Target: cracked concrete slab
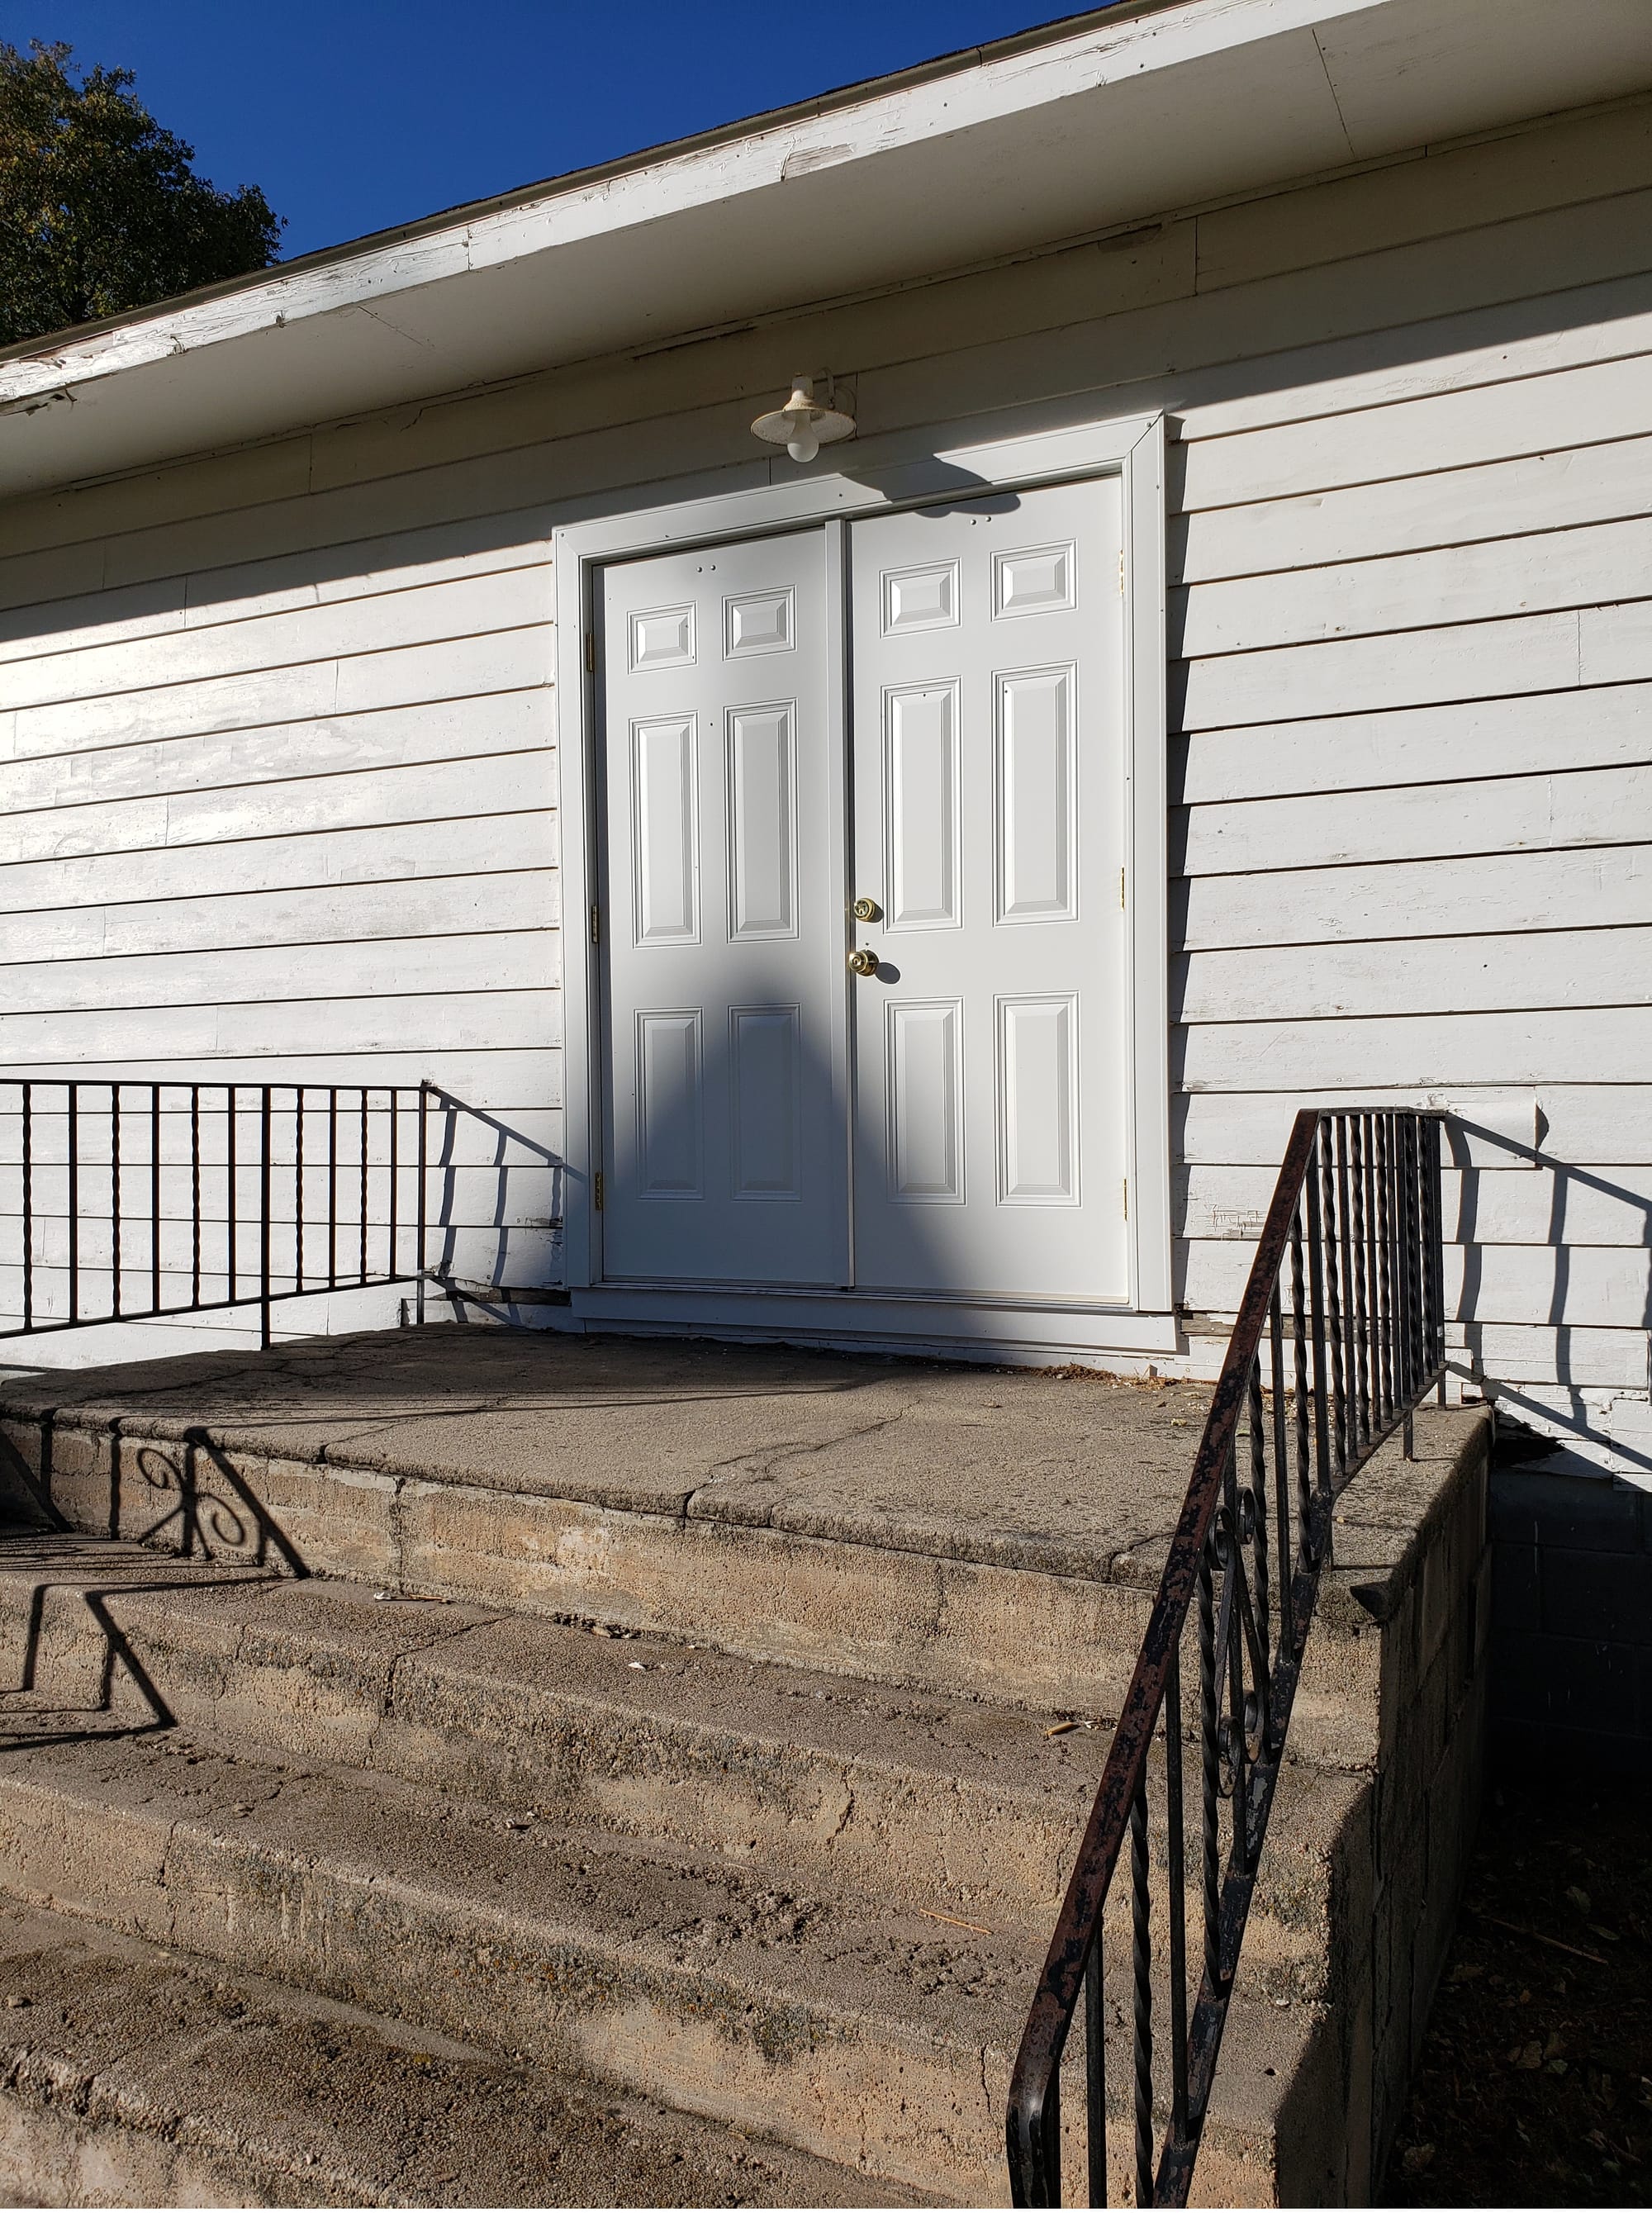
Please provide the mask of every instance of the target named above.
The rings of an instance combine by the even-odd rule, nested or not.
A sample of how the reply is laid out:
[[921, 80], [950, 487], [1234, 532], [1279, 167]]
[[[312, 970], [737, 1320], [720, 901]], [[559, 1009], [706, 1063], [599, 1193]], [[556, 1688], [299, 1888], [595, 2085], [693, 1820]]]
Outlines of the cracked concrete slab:
[[1077, 1575], [1106, 1575], [1113, 1557], [1168, 1532], [1179, 1509], [1209, 1398], [1202, 1386], [1126, 1382], [1071, 1371], [1002, 1370], [780, 1348], [446, 1329], [371, 1333], [285, 1346], [259, 1356], [216, 1353], [14, 1381], [0, 1390], [0, 1419], [58, 1421], [180, 1441], [204, 1430], [222, 1450], [593, 1504]]

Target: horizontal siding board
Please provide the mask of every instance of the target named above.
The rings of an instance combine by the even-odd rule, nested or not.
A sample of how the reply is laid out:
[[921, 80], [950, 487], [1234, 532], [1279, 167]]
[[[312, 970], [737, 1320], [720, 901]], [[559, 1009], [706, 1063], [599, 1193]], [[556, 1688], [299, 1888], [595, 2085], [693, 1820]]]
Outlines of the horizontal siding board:
[[558, 979], [559, 936], [551, 930], [497, 927], [483, 932], [336, 944], [323, 960], [295, 963], [292, 948], [233, 946], [203, 951], [26, 966], [0, 972], [0, 1000], [8, 1013], [82, 1013], [128, 1009], [242, 1004], [293, 997], [296, 988], [311, 998], [497, 991], [534, 986]]
[[414, 765], [320, 777], [298, 776], [259, 786], [252, 798], [240, 790], [192, 792], [160, 798], [0, 817], [0, 864], [162, 849], [174, 851], [248, 836], [286, 838], [394, 824], [411, 825], [549, 808], [554, 795], [554, 771], [542, 750], [482, 759]]
[[0, 814], [7, 814], [212, 789], [232, 789], [302, 773], [317, 777], [369, 768], [509, 753], [550, 745], [553, 734], [550, 692], [539, 689], [491, 694], [483, 700], [444, 700], [345, 716], [315, 718], [197, 737], [143, 741], [10, 763], [0, 781]]
[[1466, 467], [1442, 467], [1427, 474], [1192, 512], [1173, 521], [1169, 545], [1171, 579], [1186, 586], [1462, 546], [1540, 531], [1555, 531], [1652, 514], [1652, 436], [1641, 436], [1600, 444], [1563, 448]]
[[1649, 1338], [1643, 1330], [1488, 1324], [1469, 1325], [1469, 1346], [1477, 1366], [1484, 1372], [1508, 1382], [1561, 1383], [1577, 1387], [1647, 1388]]
[[1296, 796], [1171, 811], [1172, 869], [1190, 877], [1267, 870], [1285, 861], [1294, 868], [1432, 859], [1459, 854], [1545, 851], [1644, 838], [1652, 822], [1652, 764], [1548, 775], [1465, 781], [1441, 789], [1424, 784], [1389, 788], [1341, 802]]
[[527, 1047], [464, 1046], [441, 1042], [422, 1043], [417, 1036], [382, 1049], [362, 1050], [348, 1045], [335, 1049], [219, 1056], [207, 1070], [189, 1053], [168, 1058], [153, 1047], [107, 1060], [22, 1060], [9, 1054], [0, 1063], [8, 1079], [58, 1084], [68, 1079], [101, 1083], [117, 1077], [135, 1082], [186, 1082], [194, 1077], [220, 1081], [418, 1086], [426, 1077], [439, 1083], [467, 1104], [509, 1122], [514, 1113], [538, 1114], [560, 1108], [563, 1094], [563, 1060], [558, 1046], [541, 1042]]
[[399, 823], [367, 829], [241, 839], [192, 848], [184, 868], [168, 850], [81, 858], [56, 858], [0, 869], [0, 912], [25, 913], [75, 905], [142, 903], [205, 896], [253, 896], [265, 891], [441, 876], [469, 869], [481, 874], [555, 865], [555, 818], [538, 806], [520, 814], [486, 814], [446, 819], [437, 826]]
[[16, 710], [255, 672], [531, 625], [549, 615], [548, 571], [527, 568], [381, 594], [369, 600], [303, 605], [283, 613], [192, 625], [149, 636], [0, 664], [0, 707]]
[[[1448, 1247], [1443, 1268], [1446, 1311], [1448, 1320], [1560, 1327], [1572, 1326], [1644, 1330], [1652, 1316], [1652, 1254], [1642, 1248], [1570, 1247], [1563, 1253], [1526, 1246], [1475, 1247]], [[1193, 1311], [1231, 1315], [1236, 1309], [1250, 1268], [1251, 1247], [1237, 1241], [1192, 1241], [1180, 1248], [1183, 1302]]]
[[1429, 149], [1364, 169], [1355, 175], [1276, 192], [1204, 213], [1198, 217], [1198, 268], [1201, 291], [1369, 250], [1375, 243], [1395, 244], [1644, 186], [1652, 180], [1652, 113], [1638, 102], [1608, 114], [1556, 119], [1545, 126], [1461, 146]]
[[[1181, 1096], [1172, 1101], [1172, 1157], [1193, 1164], [1267, 1165], [1277, 1172], [1299, 1105], [1397, 1106], [1443, 1103], [1448, 1095], [1427, 1085], [1405, 1091], [1380, 1084], [1350, 1090], [1326, 1084], [1299, 1096], [1259, 1091], [1251, 1094], [1210, 1093]], [[1458, 1087], [1457, 1099], [1502, 1099], [1504, 1106], [1535, 1100], [1542, 1112], [1539, 1148], [1545, 1157], [1577, 1166], [1652, 1165], [1652, 1077], [1642, 1083], [1612, 1086], [1573, 1081], [1515, 1088], [1500, 1095], [1485, 1083]], [[1518, 1157], [1485, 1139], [1474, 1149], [1486, 1165], [1500, 1160], [1513, 1167]], [[1448, 1123], [1448, 1144], [1460, 1149], [1463, 1137]]]
[[1278, 419], [1285, 411], [1273, 399], [1274, 422], [1254, 429], [1224, 429], [1218, 410], [1191, 411], [1183, 422], [1184, 463], [1180, 474], [1180, 505], [1187, 511], [1387, 481], [1549, 451], [1558, 441], [1575, 446], [1584, 425], [1589, 442], [1601, 443], [1645, 436], [1651, 425], [1642, 356], [1649, 347], [1645, 331], [1616, 332], [1622, 357], [1531, 375], [1511, 374], [1509, 352], [1486, 361], [1476, 381], [1460, 390], [1429, 391], [1433, 364], [1415, 372], [1416, 396], [1378, 397], [1375, 405], [1357, 405], [1357, 383], [1340, 394], [1327, 387], [1296, 421]]
[[529, 628], [367, 654], [357, 656], [16, 710], [0, 718], [0, 753], [24, 758], [222, 730], [235, 730], [428, 702], [483, 697], [550, 682], [552, 628], [543, 623]]
[[[1195, 660], [1173, 668], [1171, 687], [1173, 724], [1186, 730], [1423, 705], [1567, 688], [1581, 682], [1606, 680], [1597, 670], [1581, 672], [1578, 613], [1567, 612], [1417, 631], [1399, 653], [1386, 637], [1338, 640]], [[1652, 673], [1652, 655], [1646, 668], [1620, 667], [1621, 677]]]
[[1652, 924], [1652, 844], [1607, 847], [1583, 844], [1552, 851], [1526, 849], [1509, 853], [1216, 875], [1176, 882], [1171, 887], [1171, 942], [1185, 950], [1293, 944], [1313, 946], [1402, 937], [1418, 948], [1411, 966], [1426, 960], [1425, 940], [1468, 932], [1512, 932], [1546, 929], [1558, 920], [1586, 916], [1599, 928]]
[[[1606, 1164], [1585, 1171], [1567, 1166], [1527, 1170], [1442, 1170], [1442, 1231], [1452, 1243], [1647, 1247], [1652, 1244], [1652, 1165]], [[1277, 1178], [1272, 1167], [1194, 1165], [1177, 1171], [1174, 1187], [1180, 1234], [1192, 1240], [1255, 1240]]]
[[1190, 658], [1348, 637], [1373, 637], [1593, 605], [1618, 598], [1652, 571], [1652, 519], [1637, 518], [1491, 540], [1200, 585], [1171, 597], [1172, 648]]
[[1415, 945], [1405, 930], [1404, 911], [1395, 909], [1391, 940], [1324, 947], [1266, 948], [1198, 954], [1172, 964], [1171, 1018], [1187, 1022], [1282, 1019], [1331, 1021], [1351, 1015], [1448, 1013], [1470, 1006], [1480, 1010], [1643, 1005], [1652, 995], [1652, 927], [1548, 931], [1533, 934], [1441, 937]]
[[1298, 1093], [1369, 1086], [1482, 1090], [1502, 1085], [1540, 1086], [1552, 1080], [1557, 1070], [1600, 1083], [1643, 1084], [1652, 1070], [1652, 1006], [1599, 1009], [1408, 1015], [1340, 1022], [1263, 1021], [1200, 1025], [1172, 1033], [1172, 1080], [1186, 1088], [1253, 1092], [1266, 1087]]
[[1652, 684], [1616, 684], [1584, 690], [1282, 722], [1259, 739], [1254, 729], [1201, 731], [1171, 742], [1173, 797], [1188, 804], [1313, 793], [1339, 793], [1410, 783], [1434, 785], [1474, 779], [1639, 763], [1652, 756]]
[[543, 868], [479, 875], [453, 875], [379, 883], [310, 886], [286, 891], [136, 901], [0, 918], [0, 992], [7, 966], [215, 951], [226, 947], [282, 947], [292, 949], [379, 939], [415, 940], [500, 925], [556, 927], [558, 875]]
[[455, 994], [405, 995], [390, 998], [295, 999], [259, 1004], [35, 1015], [0, 1011], [0, 1064], [13, 1072], [94, 1059], [135, 1076], [143, 1064], [168, 1060], [216, 1075], [219, 1062], [308, 1056], [327, 1075], [326, 1055], [409, 1054], [413, 1082], [431, 1070], [426, 1064], [435, 1052], [551, 1047], [560, 1043], [560, 995], [548, 988]]
[[[556, 1108], [513, 1106], [496, 1112], [471, 1112], [431, 1097], [425, 1111], [433, 1206], [442, 1179], [480, 1177], [466, 1198], [467, 1219], [491, 1219], [491, 1204], [484, 1211], [478, 1193], [492, 1187], [486, 1180], [525, 1171], [550, 1173], [559, 1156], [563, 1119]], [[68, 1158], [64, 1084], [42, 1082], [33, 1087], [33, 1158], [44, 1170], [61, 1169]], [[91, 1170], [107, 1170], [112, 1156], [108, 1087], [90, 1084], [82, 1089], [76, 1147], [78, 1158]], [[162, 1090], [161, 1153], [163, 1163], [188, 1159], [192, 1124], [188, 1086], [178, 1083]], [[277, 1169], [290, 1170], [296, 1161], [294, 1089], [282, 1085], [272, 1094], [271, 1158]], [[123, 1151], [128, 1161], [146, 1159], [151, 1119], [146, 1089], [123, 1086]], [[214, 1082], [201, 1090], [199, 1113], [204, 1158], [222, 1162], [225, 1151], [226, 1087]], [[21, 1164], [21, 1110], [11, 1086], [0, 1087], [0, 1167]], [[306, 1092], [307, 1156], [316, 1158], [316, 1131], [325, 1131], [326, 1086], [310, 1086]], [[341, 1131], [359, 1130], [359, 1092], [345, 1086], [338, 1094]], [[243, 1129], [257, 1111], [259, 1086], [240, 1086], [236, 1103]], [[381, 1085], [369, 1090], [369, 1120], [382, 1134], [387, 1094]], [[404, 1161], [413, 1157], [409, 1140], [418, 1109], [410, 1098], [402, 1103]]]
[[472, 522], [357, 544], [143, 579], [108, 588], [0, 607], [0, 664], [311, 607], [372, 600], [379, 595], [547, 564], [545, 542], [529, 538], [500, 545]]
[[[523, 1288], [558, 1283], [561, 1273], [560, 1234], [539, 1224], [504, 1227], [461, 1226], [432, 1235], [430, 1243], [430, 1265], [463, 1278], [513, 1283]], [[54, 1225], [50, 1225], [52, 1252], [34, 1277], [35, 1311], [40, 1319], [66, 1319], [70, 1311], [65, 1245], [58, 1250]], [[109, 1311], [113, 1292], [112, 1253], [100, 1235], [95, 1257], [89, 1249], [78, 1271], [81, 1312]], [[153, 1278], [146, 1245], [130, 1256], [122, 1249], [122, 1304], [136, 1308], [149, 1304]], [[193, 1270], [182, 1255], [162, 1272], [162, 1304], [184, 1306], [192, 1295]], [[0, 1259], [0, 1312], [21, 1313], [22, 1283], [21, 1255]], [[202, 1302], [228, 1297], [227, 1254], [203, 1252]], [[272, 1256], [272, 1274], [277, 1295], [295, 1284], [296, 1244], [283, 1238]], [[326, 1277], [326, 1238], [320, 1231], [307, 1237], [304, 1276], [312, 1283]], [[239, 1297], [255, 1302], [258, 1291], [256, 1248], [237, 1269]], [[387, 1241], [382, 1232], [369, 1242], [369, 1269], [386, 1273]], [[411, 1222], [405, 1227], [399, 1266], [405, 1275], [415, 1271], [415, 1241]]]

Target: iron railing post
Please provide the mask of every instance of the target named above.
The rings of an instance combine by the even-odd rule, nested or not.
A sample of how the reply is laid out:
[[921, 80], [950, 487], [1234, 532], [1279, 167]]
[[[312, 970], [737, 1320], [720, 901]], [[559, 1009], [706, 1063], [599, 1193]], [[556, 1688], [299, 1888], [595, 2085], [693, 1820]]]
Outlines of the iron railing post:
[[271, 1344], [271, 1085], [265, 1083], [260, 1087], [259, 1234], [260, 1248], [259, 1273], [260, 1347], [267, 1350]]

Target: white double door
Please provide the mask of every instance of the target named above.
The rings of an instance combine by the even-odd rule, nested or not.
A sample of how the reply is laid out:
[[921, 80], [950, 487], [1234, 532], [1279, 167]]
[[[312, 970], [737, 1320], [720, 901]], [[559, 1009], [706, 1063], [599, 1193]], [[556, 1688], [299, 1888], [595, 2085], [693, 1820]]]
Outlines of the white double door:
[[604, 1061], [602, 1280], [1109, 1302], [1126, 1293], [1125, 793], [1119, 489], [1106, 479], [613, 565], [603, 577], [600, 750], [605, 790], [599, 909]]

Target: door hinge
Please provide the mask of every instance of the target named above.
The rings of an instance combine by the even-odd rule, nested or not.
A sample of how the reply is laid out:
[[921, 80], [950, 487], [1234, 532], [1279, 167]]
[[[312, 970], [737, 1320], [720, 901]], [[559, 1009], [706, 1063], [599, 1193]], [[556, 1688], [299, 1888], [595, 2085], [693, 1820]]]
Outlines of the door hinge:
[[1122, 911], [1126, 906], [1126, 870], [1121, 867], [1119, 881], [1120, 908]]
[[1125, 1178], [1123, 1181], [1123, 1208], [1124, 1218], [1127, 1221], [1129, 1217], [1129, 1200], [1128, 1179]]
[[1120, 595], [1124, 595], [1126, 588], [1125, 551], [1121, 547], [1119, 561], [1119, 588]]
[[586, 673], [594, 674], [596, 667], [595, 640], [594, 632], [588, 631], [585, 633], [584, 644], [584, 658]]
[[605, 1192], [604, 1175], [601, 1171], [596, 1171], [594, 1177], [594, 1200], [595, 1210], [603, 1210]]
[[600, 905], [593, 901], [589, 912], [589, 930], [590, 942], [593, 947], [600, 946]]

